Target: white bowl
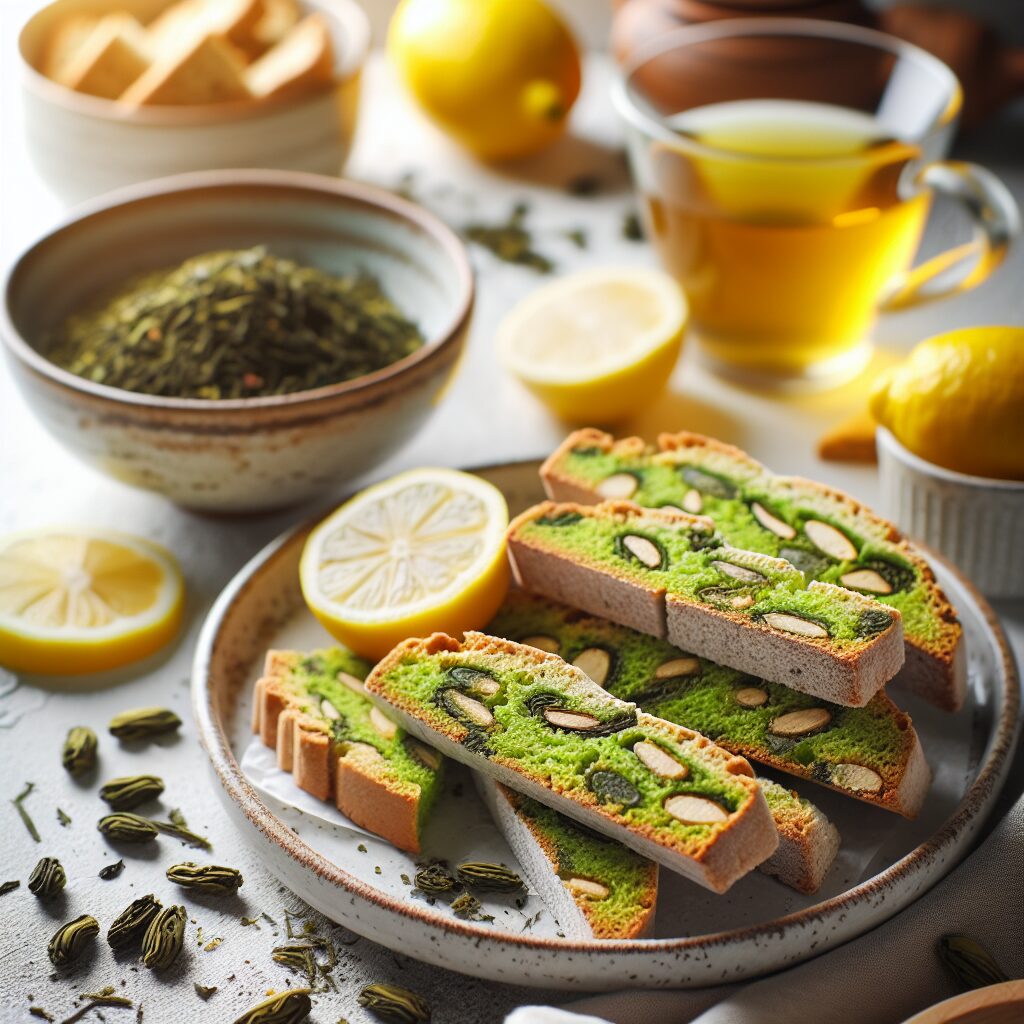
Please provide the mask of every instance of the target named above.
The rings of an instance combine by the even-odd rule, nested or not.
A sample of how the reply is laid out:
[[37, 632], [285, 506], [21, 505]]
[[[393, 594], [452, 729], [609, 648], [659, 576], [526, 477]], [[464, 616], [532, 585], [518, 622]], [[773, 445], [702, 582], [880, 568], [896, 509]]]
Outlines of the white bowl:
[[19, 34], [25, 127], [30, 155], [40, 176], [63, 201], [73, 203], [123, 186], [182, 172], [226, 168], [269, 168], [339, 175], [355, 132], [361, 70], [368, 50], [370, 36], [368, 19], [355, 0], [303, 0], [304, 6], [322, 14], [331, 30], [336, 56], [336, 74], [333, 86], [308, 97], [262, 103], [247, 101], [198, 106], [126, 108], [114, 101], [77, 93], [48, 79], [37, 70], [45, 42], [53, 26], [69, 15], [106, 9], [131, 11], [145, 24], [171, 0], [56, 0], [33, 15]]
[[879, 427], [877, 433], [882, 511], [910, 536], [920, 540], [952, 561], [988, 596], [998, 598], [1024, 598], [1024, 482], [991, 479], [967, 475], [937, 466], [909, 452], [887, 429]]

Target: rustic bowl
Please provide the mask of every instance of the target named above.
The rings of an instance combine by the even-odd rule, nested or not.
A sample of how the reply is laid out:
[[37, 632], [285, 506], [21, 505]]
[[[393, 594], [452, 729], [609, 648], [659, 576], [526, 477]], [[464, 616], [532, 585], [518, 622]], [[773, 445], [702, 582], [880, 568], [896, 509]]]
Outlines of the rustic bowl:
[[64, 17], [85, 11], [128, 10], [146, 24], [171, 0], [57, 0], [32, 15], [19, 34], [24, 122], [29, 151], [38, 173], [63, 201], [73, 203], [136, 182], [189, 171], [234, 167], [277, 168], [327, 174], [340, 174], [355, 130], [362, 67], [369, 49], [370, 31], [367, 17], [355, 0], [302, 0], [305, 7], [322, 13], [332, 34], [337, 61], [334, 85], [312, 95], [281, 101], [128, 109], [113, 101], [78, 93], [46, 78], [38, 69], [48, 32]]
[[879, 427], [876, 434], [881, 490], [881, 511], [911, 537], [919, 539], [954, 563], [989, 598], [1024, 598], [1024, 481], [991, 479], [960, 473], [934, 464], [910, 452], [887, 429]]
[[[43, 425], [77, 456], [121, 481], [162, 493], [174, 502], [195, 509], [228, 512], [263, 510], [295, 503], [365, 473], [415, 434], [435, 405], [464, 345], [474, 297], [473, 277], [465, 249], [453, 232], [426, 210], [382, 190], [326, 177], [279, 171], [225, 171], [184, 175], [129, 189], [92, 204], [27, 250], [8, 273], [0, 317], [0, 331], [14, 376]], [[274, 252], [342, 274], [364, 268], [379, 278], [387, 294], [417, 323], [427, 340], [420, 349], [390, 366], [351, 381], [284, 396], [215, 401], [154, 397], [96, 384], [61, 369], [39, 353], [42, 342], [66, 315], [139, 272], [171, 266], [202, 251], [267, 244]]]

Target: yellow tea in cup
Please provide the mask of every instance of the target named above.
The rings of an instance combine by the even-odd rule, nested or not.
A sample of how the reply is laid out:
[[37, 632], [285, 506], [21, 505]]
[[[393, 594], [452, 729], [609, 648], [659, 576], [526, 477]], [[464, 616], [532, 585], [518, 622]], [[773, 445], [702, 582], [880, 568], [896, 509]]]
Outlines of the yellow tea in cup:
[[652, 189], [642, 193], [655, 243], [665, 267], [682, 283], [690, 303], [692, 320], [709, 355], [737, 369], [762, 367], [796, 376], [810, 367], [833, 368], [845, 362], [862, 362], [877, 305], [888, 283], [911, 266], [930, 206], [925, 190], [901, 199], [899, 187], [902, 170], [920, 154], [916, 148], [886, 136], [875, 119], [864, 113], [828, 104], [790, 100], [744, 100], [710, 105], [675, 116], [669, 123], [678, 136], [696, 145], [675, 147], [670, 141], [652, 143]]
[[[746, 18], [694, 24], [669, 32], [638, 49], [614, 86], [613, 97], [625, 127], [631, 167], [652, 240], [665, 267], [685, 289], [698, 339], [715, 368], [749, 383], [772, 386], [837, 381], [859, 370], [867, 360], [877, 311], [952, 295], [978, 284], [1001, 262], [1021, 222], [1011, 194], [991, 173], [974, 165], [945, 159], [961, 103], [960, 87], [950, 69], [928, 53], [898, 39], [860, 26], [792, 18]], [[935, 192], [959, 202], [974, 221], [975, 240], [912, 266]]]

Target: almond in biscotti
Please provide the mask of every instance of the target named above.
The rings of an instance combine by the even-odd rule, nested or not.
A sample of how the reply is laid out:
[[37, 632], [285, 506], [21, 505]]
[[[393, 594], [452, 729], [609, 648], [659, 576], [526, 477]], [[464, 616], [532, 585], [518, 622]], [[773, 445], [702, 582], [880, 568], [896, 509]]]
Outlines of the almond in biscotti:
[[612, 659], [608, 651], [598, 647], [590, 647], [582, 651], [573, 659], [572, 664], [583, 671], [591, 679], [599, 685], [603, 686], [607, 679], [611, 669]]
[[838, 561], [850, 561], [857, 558], [857, 549], [846, 535], [830, 524], [817, 520], [806, 520], [804, 527], [804, 532], [818, 550]]

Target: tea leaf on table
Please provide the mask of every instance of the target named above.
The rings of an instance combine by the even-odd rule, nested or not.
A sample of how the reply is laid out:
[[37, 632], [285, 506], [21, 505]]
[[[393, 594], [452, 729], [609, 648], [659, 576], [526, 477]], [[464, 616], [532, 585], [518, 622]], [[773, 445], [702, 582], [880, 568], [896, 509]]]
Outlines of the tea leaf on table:
[[41, 838], [32, 819], [23, 806], [23, 801], [31, 794], [35, 787], [34, 783], [28, 782], [23, 790], [12, 802], [31, 837], [38, 843], [41, 842]]
[[1010, 980], [987, 950], [979, 942], [968, 936], [956, 934], [951, 934], [940, 937], [938, 948], [939, 957], [964, 990], [982, 988]]
[[123, 859], [102, 868], [98, 873], [98, 877], [104, 880], [111, 880], [117, 877], [124, 869], [125, 865]]
[[6, 895], [19, 888], [21, 884], [20, 880], [8, 880], [0, 884], [0, 896]]
[[468, 240], [485, 248], [502, 261], [530, 267], [541, 273], [549, 273], [556, 267], [553, 262], [535, 250], [533, 237], [524, 224], [528, 209], [526, 203], [517, 203], [507, 221], [499, 224], [471, 223], [464, 228], [464, 234]]

